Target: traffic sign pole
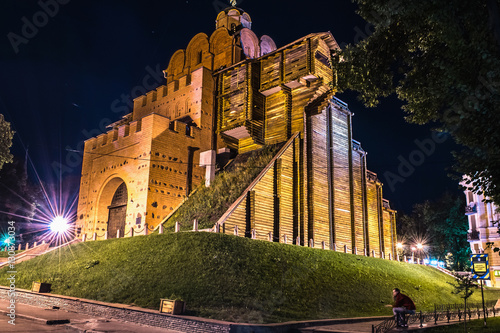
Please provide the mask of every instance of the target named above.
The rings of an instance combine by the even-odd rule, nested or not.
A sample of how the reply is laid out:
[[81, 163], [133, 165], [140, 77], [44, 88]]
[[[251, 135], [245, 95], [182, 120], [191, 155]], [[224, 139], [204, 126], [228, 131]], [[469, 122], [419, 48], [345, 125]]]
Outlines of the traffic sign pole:
[[481, 288], [482, 300], [483, 311], [484, 327], [488, 326], [487, 325], [486, 319], [485, 304], [484, 300], [483, 283], [483, 279], [480, 280], [481, 284]]

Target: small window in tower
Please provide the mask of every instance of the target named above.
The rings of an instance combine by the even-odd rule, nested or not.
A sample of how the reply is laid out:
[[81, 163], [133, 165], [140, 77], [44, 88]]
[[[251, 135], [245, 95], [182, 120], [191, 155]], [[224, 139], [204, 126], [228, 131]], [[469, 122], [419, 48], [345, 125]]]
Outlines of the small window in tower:
[[136, 225], [140, 225], [141, 223], [142, 217], [140, 213], [139, 212], [136, 218]]
[[203, 59], [203, 52], [201, 49], [197, 54], [197, 64], [201, 64]]

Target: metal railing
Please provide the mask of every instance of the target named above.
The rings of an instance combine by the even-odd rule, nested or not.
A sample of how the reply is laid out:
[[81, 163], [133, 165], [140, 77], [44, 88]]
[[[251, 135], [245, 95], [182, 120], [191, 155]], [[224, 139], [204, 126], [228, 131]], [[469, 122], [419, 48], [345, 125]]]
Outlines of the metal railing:
[[[421, 312], [410, 315], [406, 315], [408, 326], [418, 323], [420, 328], [422, 328], [424, 324], [434, 322], [434, 326], [441, 322], [450, 323], [451, 320], [458, 320], [459, 323], [463, 320], [471, 320], [477, 316], [477, 319], [480, 319], [482, 314], [482, 304], [471, 304], [465, 311], [463, 305], [453, 304], [449, 305], [435, 306], [434, 312]], [[388, 319], [377, 325], [372, 325], [372, 333], [384, 333], [394, 329], [397, 325], [395, 318]], [[495, 318], [498, 311], [494, 306], [496, 304], [490, 302], [490, 304], [486, 305], [485, 314], [487, 319], [492, 313]]]

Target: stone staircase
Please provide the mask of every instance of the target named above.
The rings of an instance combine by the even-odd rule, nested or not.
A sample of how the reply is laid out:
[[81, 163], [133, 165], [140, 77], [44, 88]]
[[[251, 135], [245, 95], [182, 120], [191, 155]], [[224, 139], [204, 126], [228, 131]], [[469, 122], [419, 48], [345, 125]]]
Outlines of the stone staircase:
[[[44, 242], [41, 244], [35, 246], [15, 255], [14, 263], [17, 264], [21, 262], [29, 260], [36, 257], [53, 251], [81, 241], [80, 239], [75, 239], [55, 247], [50, 247], [50, 244]], [[6, 260], [0, 263], [0, 268], [9, 265], [9, 258], [2, 258]]]

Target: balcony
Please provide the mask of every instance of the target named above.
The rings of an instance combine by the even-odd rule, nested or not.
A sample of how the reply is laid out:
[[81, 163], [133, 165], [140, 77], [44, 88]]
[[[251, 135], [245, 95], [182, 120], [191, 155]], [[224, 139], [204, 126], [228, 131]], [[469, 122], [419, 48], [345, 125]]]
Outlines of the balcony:
[[477, 207], [476, 203], [470, 203], [469, 205], [465, 207], [465, 215], [472, 215], [477, 213]]
[[479, 240], [480, 238], [480, 232], [477, 230], [473, 230], [467, 234], [467, 239], [470, 241]]

